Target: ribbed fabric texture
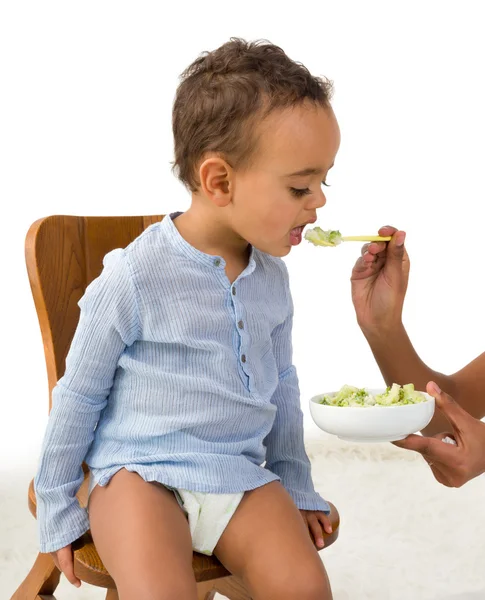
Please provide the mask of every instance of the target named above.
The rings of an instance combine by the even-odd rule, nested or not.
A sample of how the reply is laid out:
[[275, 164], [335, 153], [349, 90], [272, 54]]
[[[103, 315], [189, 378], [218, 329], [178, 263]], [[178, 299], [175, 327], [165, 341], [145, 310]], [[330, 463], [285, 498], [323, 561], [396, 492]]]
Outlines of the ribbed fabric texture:
[[329, 505], [314, 491], [309, 462], [303, 444], [303, 417], [300, 407], [297, 375], [292, 362], [291, 336], [293, 309], [284, 261], [252, 249], [248, 266], [231, 286], [225, 273], [225, 259], [200, 252], [183, 239], [174, 224], [175, 213], [146, 230], [126, 248], [113, 250], [105, 256], [102, 274], [89, 285], [80, 301], [80, 319], [67, 357], [65, 373], [53, 390], [53, 401], [34, 484], [37, 498], [37, 514], [41, 552], [56, 551], [78, 538], [90, 527], [87, 511], [80, 506], [75, 496], [83, 480], [82, 461], [87, 463], [91, 471], [90, 493], [96, 484], [105, 485], [121, 467], [136, 472], [144, 479], [195, 492], [234, 493], [253, 489], [279, 478], [300, 509], [329, 511]]

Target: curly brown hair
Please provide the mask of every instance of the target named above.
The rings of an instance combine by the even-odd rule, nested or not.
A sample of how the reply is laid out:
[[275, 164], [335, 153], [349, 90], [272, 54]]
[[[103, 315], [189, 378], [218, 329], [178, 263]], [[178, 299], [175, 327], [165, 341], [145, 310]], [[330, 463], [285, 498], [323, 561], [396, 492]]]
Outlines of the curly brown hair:
[[242, 169], [249, 165], [256, 146], [255, 126], [274, 110], [292, 107], [307, 100], [324, 107], [329, 107], [332, 91], [332, 84], [328, 79], [312, 76], [305, 66], [290, 59], [281, 48], [265, 40], [249, 42], [239, 38], [233, 38], [213, 52], [203, 52], [182, 74], [174, 102], [172, 119], [175, 157], [173, 168], [180, 181], [194, 193], [200, 185], [197, 174], [198, 163], [206, 152], [217, 152], [234, 168]]

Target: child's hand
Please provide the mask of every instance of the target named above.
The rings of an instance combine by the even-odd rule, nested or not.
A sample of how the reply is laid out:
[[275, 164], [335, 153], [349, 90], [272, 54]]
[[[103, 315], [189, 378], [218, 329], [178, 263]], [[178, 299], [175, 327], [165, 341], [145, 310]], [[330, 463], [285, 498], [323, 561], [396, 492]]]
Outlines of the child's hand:
[[404, 246], [405, 232], [399, 231], [392, 227], [388, 226], [379, 229], [379, 235], [386, 236], [393, 235], [392, 240], [388, 243], [382, 242], [367, 244], [362, 248], [362, 255], [357, 261], [352, 272], [351, 280], [352, 286], [352, 298], [356, 312], [358, 323], [364, 332], [387, 334], [397, 325], [401, 324], [402, 310], [408, 282], [410, 262]]
[[309, 530], [310, 534], [314, 541], [314, 542], [318, 549], [322, 549], [324, 545], [323, 531], [329, 534], [332, 533], [332, 526], [329, 517], [323, 512], [317, 511], [299, 510]]
[[75, 576], [74, 571], [73, 551], [72, 550], [71, 543], [56, 552], [51, 552], [51, 555], [57, 568], [64, 574], [70, 583], [79, 588], [81, 585], [81, 581]]

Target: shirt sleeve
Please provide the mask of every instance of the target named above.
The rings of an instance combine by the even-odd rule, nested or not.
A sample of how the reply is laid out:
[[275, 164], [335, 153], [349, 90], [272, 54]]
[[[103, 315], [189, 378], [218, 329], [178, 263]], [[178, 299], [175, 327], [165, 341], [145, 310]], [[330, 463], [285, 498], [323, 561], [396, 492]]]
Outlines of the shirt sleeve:
[[42, 445], [38, 468], [34, 481], [37, 504], [37, 519], [41, 553], [53, 552], [73, 542], [89, 529], [87, 510], [79, 505], [76, 495], [84, 479], [82, 463], [94, 438], [94, 431], [111, 389], [119, 358], [126, 347], [132, 344], [139, 335], [139, 318], [135, 286], [131, 275], [126, 252], [120, 248], [107, 254], [103, 261], [103, 270], [99, 277], [91, 282], [80, 301], [80, 318], [67, 356], [64, 376], [59, 380], [52, 393], [52, 407]]
[[330, 513], [330, 505], [315, 491], [311, 475], [311, 465], [304, 447], [304, 436], [303, 415], [300, 405], [300, 394], [297, 373], [295, 367], [292, 363], [292, 343], [293, 305], [288, 285], [287, 287], [288, 303], [288, 315], [284, 322], [276, 327], [272, 334], [274, 353], [277, 361], [279, 372], [279, 382], [271, 401], [276, 407], [276, 415], [272, 430], [265, 439], [266, 453], [266, 468], [280, 477], [281, 482], [300, 510], [316, 510]]

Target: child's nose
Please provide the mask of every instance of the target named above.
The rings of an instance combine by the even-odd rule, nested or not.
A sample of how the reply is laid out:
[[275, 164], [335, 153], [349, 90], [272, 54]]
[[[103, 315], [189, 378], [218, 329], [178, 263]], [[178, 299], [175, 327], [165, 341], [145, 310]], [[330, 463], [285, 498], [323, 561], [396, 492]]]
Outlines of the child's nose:
[[310, 201], [309, 204], [308, 208], [311, 209], [317, 209], [322, 207], [325, 206], [326, 202], [326, 197], [322, 189], [319, 193], [314, 195]]

